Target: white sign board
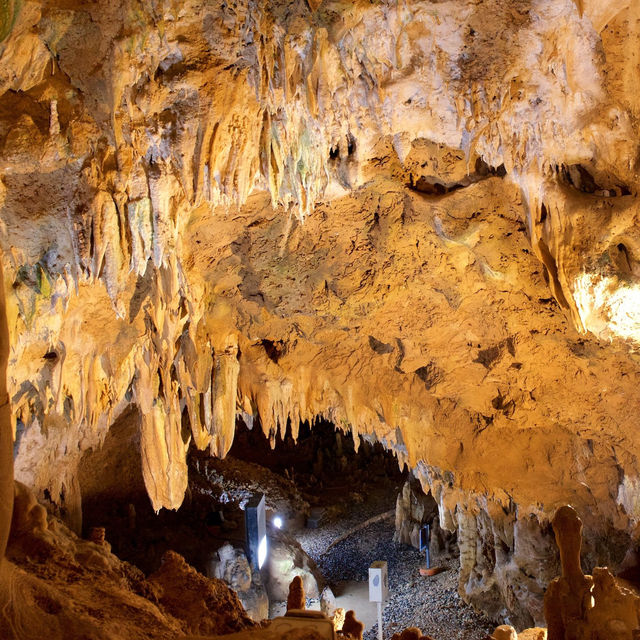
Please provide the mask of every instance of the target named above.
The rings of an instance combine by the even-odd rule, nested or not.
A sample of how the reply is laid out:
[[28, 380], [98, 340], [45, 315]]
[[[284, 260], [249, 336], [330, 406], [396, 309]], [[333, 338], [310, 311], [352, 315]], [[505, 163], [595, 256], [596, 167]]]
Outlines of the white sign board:
[[369, 567], [369, 600], [372, 602], [384, 602], [388, 595], [388, 578], [387, 561], [376, 561]]
[[245, 504], [245, 520], [246, 536], [248, 556], [251, 564], [259, 569], [261, 568], [266, 558], [267, 550], [266, 522], [266, 504], [264, 494], [256, 494]]

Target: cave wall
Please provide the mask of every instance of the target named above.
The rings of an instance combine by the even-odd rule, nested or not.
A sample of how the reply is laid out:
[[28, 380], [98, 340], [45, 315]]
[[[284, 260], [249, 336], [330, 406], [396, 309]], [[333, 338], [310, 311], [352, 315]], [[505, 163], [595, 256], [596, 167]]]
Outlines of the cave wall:
[[[412, 2], [195, 1], [86, 3], [66, 0], [52, 3], [8, 2], [0, 27], [0, 219], [11, 350], [7, 378], [16, 437], [16, 477], [65, 510], [74, 529], [81, 527], [77, 467], [85, 451], [100, 446], [113, 422], [133, 403], [139, 408], [143, 479], [154, 509], [179, 507], [187, 485], [186, 454], [190, 442], [223, 457], [232, 445], [236, 412], [259, 416], [266, 435], [320, 416], [353, 433], [377, 438], [415, 469], [424, 468], [423, 485], [440, 494], [442, 526], [459, 529], [463, 562], [461, 589], [468, 599], [521, 620], [537, 616], [549, 551], [546, 521], [558, 504], [574, 503], [597, 540], [617, 531], [628, 540], [640, 514], [637, 498], [638, 339], [637, 134], [638, 20], [633, 6], [554, 0]], [[539, 578], [531, 580], [527, 549], [535, 547]], [[600, 549], [598, 560], [616, 562], [619, 554]]]
[[7, 324], [6, 305], [4, 290], [4, 278], [2, 266], [0, 263], [0, 314], [0, 580], [4, 574], [4, 556], [8, 540], [13, 509], [14, 490], [13, 485], [13, 447], [11, 410], [7, 390], [7, 364], [10, 350], [9, 333]]

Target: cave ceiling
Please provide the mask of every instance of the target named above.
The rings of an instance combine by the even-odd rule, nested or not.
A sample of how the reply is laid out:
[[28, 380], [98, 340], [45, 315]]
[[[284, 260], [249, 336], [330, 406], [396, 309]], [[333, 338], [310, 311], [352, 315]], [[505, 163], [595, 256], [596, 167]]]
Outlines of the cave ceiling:
[[564, 501], [586, 506], [621, 529], [633, 526], [640, 514], [636, 499], [640, 365], [635, 351], [640, 337], [640, 237], [637, 232], [639, 23], [632, 3], [558, 0], [334, 1], [303, 0], [48, 2], [6, 1], [0, 14], [0, 218], [11, 341], [9, 388], [16, 425], [16, 478], [78, 509], [76, 467], [83, 452], [100, 444], [113, 420], [131, 403], [139, 406], [143, 475], [154, 509], [179, 507], [187, 485], [186, 454], [190, 443], [224, 457], [233, 442], [236, 415], [257, 418], [268, 436], [321, 416], [349, 432], [381, 440], [429, 484], [445, 509], [465, 495], [485, 496], [544, 516]]

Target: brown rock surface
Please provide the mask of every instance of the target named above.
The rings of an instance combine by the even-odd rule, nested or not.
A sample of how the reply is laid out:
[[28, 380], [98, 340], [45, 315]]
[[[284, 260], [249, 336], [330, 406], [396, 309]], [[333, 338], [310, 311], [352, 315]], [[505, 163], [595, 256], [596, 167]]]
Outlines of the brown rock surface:
[[425, 495], [420, 486], [407, 480], [397, 497], [395, 514], [395, 528], [394, 541], [410, 544], [416, 548], [420, 549], [420, 530], [422, 525], [426, 523], [431, 524], [438, 511], [436, 502], [431, 495]]
[[531, 628], [525, 630], [518, 634], [518, 640], [547, 640], [548, 636], [547, 629], [543, 628]]
[[149, 582], [138, 569], [121, 561], [111, 553], [108, 544], [98, 544], [80, 539], [55, 518], [47, 517], [46, 511], [24, 485], [16, 482], [14, 514], [5, 570], [7, 579], [0, 582], [0, 637], [4, 640], [28, 640], [48, 637], [54, 640], [81, 640], [89, 637], [99, 640], [143, 639], [176, 640], [195, 630], [205, 630], [211, 634], [225, 633], [253, 626], [233, 593], [220, 581], [211, 581], [198, 574], [175, 554]]
[[244, 610], [235, 592], [231, 591], [222, 580], [206, 578], [188, 565], [182, 557], [174, 552], [166, 552], [160, 569], [149, 577], [148, 581], [156, 591], [159, 602], [166, 611], [175, 617], [184, 620], [184, 629], [185, 633], [208, 635], [232, 633], [253, 625]]
[[0, 283], [1, 287], [0, 296], [0, 585], [9, 581], [10, 569], [4, 557], [10, 531], [11, 522], [14, 506], [13, 456], [11, 411], [7, 389], [7, 365], [10, 349], [9, 335], [7, 321], [3, 267], [0, 259]]
[[356, 619], [354, 610], [350, 610], [346, 612], [344, 621], [342, 626], [341, 633], [348, 638], [355, 640], [362, 640], [364, 628], [364, 624]]
[[573, 508], [566, 506], [559, 509], [553, 519], [553, 526], [562, 561], [562, 575], [551, 582], [544, 596], [544, 607], [549, 640], [586, 640], [590, 639], [633, 640], [640, 634], [640, 592], [637, 586], [620, 579], [616, 579], [607, 568], [597, 567], [593, 570], [593, 576], [583, 574], [580, 563], [580, 554], [582, 530], [582, 522]]
[[506, 625], [501, 625], [496, 628], [491, 637], [494, 640], [518, 640], [518, 635], [513, 627]]
[[[258, 415], [268, 436], [321, 415], [346, 431], [379, 439], [414, 469], [438, 503], [442, 528], [459, 531], [462, 596], [519, 627], [542, 620], [542, 591], [558, 569], [548, 522], [556, 507], [569, 502], [589, 514], [584, 553], [588, 565], [621, 563], [640, 517], [638, 448], [640, 307], [638, 215], [638, 8], [630, 2], [498, 0], [321, 3], [292, 0], [213, 2], [10, 2], [0, 11], [0, 213], [10, 341], [8, 385], [16, 436], [15, 476], [51, 503], [77, 533], [82, 527], [77, 467], [84, 453], [101, 445], [111, 425], [132, 404], [138, 405], [143, 479], [154, 509], [179, 507], [187, 485], [186, 453], [190, 442], [223, 457], [232, 445], [236, 412]], [[7, 432], [0, 420], [0, 488], [9, 487], [10, 453]], [[0, 513], [0, 552], [8, 522]]]
[[306, 608], [306, 601], [302, 578], [299, 576], [295, 576], [291, 581], [289, 588], [289, 593], [287, 599], [287, 611], [292, 610], [302, 610]]

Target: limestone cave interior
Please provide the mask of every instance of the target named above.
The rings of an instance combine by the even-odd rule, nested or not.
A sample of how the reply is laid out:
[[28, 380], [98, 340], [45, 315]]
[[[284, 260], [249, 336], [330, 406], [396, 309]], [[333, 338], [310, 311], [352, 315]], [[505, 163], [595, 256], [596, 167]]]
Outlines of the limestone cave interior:
[[0, 640], [638, 640], [640, 636], [640, 73], [640, 2], [621, 0], [0, 0]]

